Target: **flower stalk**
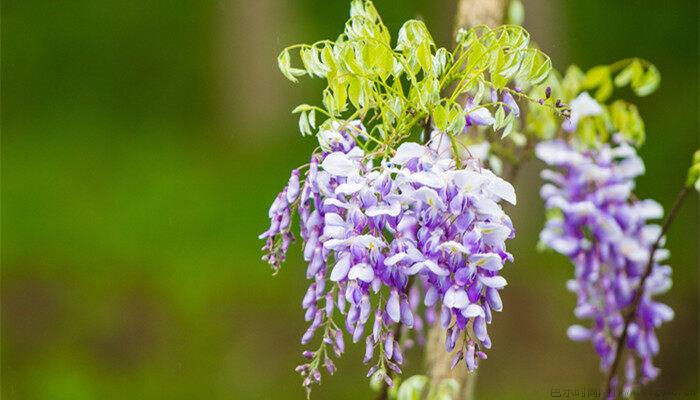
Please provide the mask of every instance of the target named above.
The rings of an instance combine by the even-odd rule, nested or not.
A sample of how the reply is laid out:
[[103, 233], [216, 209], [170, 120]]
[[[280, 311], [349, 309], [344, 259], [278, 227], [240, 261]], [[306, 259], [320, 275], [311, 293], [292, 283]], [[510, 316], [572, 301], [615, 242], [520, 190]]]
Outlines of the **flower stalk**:
[[687, 197], [692, 191], [692, 186], [685, 185], [679, 192], [669, 213], [663, 222], [661, 230], [657, 238], [654, 242], [651, 248], [644, 272], [640, 280], [639, 285], [635, 293], [631, 304], [625, 317], [622, 332], [616, 341], [615, 347], [616, 349], [613, 361], [604, 379], [603, 388], [604, 398], [609, 399], [617, 398], [618, 391], [615, 384], [619, 366], [627, 341], [630, 325], [637, 316], [639, 306], [643, 296], [646, 281], [652, 273], [655, 260], [655, 256], [660, 247], [664, 237], [683, 205]]

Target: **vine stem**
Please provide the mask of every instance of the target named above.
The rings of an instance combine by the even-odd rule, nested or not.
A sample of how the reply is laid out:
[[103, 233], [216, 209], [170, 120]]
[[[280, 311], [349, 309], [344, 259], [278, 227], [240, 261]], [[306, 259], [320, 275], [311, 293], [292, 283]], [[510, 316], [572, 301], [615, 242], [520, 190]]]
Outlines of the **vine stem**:
[[685, 186], [678, 194], [674, 203], [668, 215], [662, 225], [661, 231], [651, 248], [648, 260], [643, 274], [634, 295], [631, 305], [627, 314], [624, 319], [624, 324], [622, 333], [616, 341], [616, 351], [614, 360], [604, 379], [603, 388], [604, 398], [608, 399], [617, 397], [617, 389], [614, 394], [610, 392], [613, 390], [613, 380], [617, 375], [617, 371], [623, 354], [628, 333], [628, 327], [637, 314], [637, 309], [641, 301], [643, 294], [645, 282], [652, 272], [654, 263], [654, 255], [659, 248], [661, 241], [672, 224], [691, 190], [690, 186]]

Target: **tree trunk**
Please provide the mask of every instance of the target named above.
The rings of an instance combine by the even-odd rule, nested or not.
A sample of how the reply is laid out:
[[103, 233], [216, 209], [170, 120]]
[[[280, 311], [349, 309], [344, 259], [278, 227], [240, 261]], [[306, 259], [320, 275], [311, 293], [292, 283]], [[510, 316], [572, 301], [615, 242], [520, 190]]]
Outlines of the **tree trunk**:
[[[454, 400], [473, 400], [476, 380], [476, 372], [469, 373], [464, 362], [460, 362], [454, 369], [450, 368], [452, 360], [457, 349], [451, 353], [445, 352], [445, 331], [437, 322], [429, 329], [425, 351], [425, 362], [431, 382], [438, 383], [443, 380], [449, 378], [455, 379], [460, 384], [460, 391]], [[482, 24], [492, 27], [498, 26], [503, 23], [506, 10], [507, 0], [458, 0], [454, 24], [453, 37], [460, 28], [468, 28]], [[459, 344], [462, 339], [458, 339]]]

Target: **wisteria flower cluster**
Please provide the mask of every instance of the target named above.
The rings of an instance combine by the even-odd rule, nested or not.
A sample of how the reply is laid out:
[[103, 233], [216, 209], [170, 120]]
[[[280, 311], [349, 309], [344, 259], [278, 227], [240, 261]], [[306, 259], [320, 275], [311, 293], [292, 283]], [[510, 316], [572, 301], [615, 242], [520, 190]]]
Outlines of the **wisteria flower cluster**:
[[[663, 208], [653, 200], [637, 200], [632, 193], [635, 178], [644, 172], [644, 166], [634, 148], [617, 137], [618, 144], [601, 144], [597, 149], [588, 149], [560, 140], [541, 142], [536, 149], [536, 156], [555, 169], [542, 171], [542, 177], [548, 181], [540, 190], [550, 217], [539, 238], [543, 244], [570, 258], [575, 267], [575, 279], [568, 282], [568, 288], [577, 295], [576, 317], [593, 321], [591, 326], [572, 325], [567, 332], [570, 339], [578, 341], [591, 341], [601, 360], [601, 369], [606, 370], [610, 368], [616, 353], [615, 343], [622, 335], [625, 311], [631, 306], [650, 257], [650, 249], [660, 234], [661, 227], [648, 221], [662, 217]], [[659, 352], [659, 343], [654, 329], [673, 318], [672, 308], [653, 300], [653, 296], [666, 292], [671, 286], [671, 267], [661, 264], [669, 255], [667, 250], [659, 249], [654, 253], [653, 268], [644, 285], [641, 300], [628, 329], [628, 336], [625, 344], [631, 351], [626, 361], [624, 392], [629, 393], [635, 385], [653, 380], [659, 374], [651, 359]]]
[[400, 343], [397, 336], [403, 331], [414, 331], [419, 342], [424, 323], [433, 324], [438, 319], [447, 332], [445, 343], [447, 352], [459, 348], [453, 365], [463, 360], [471, 371], [486, 355], [483, 350], [492, 347], [486, 326], [492, 321], [492, 312], [503, 309], [499, 292], [507, 283], [499, 273], [505, 262], [514, 260], [506, 250], [505, 241], [515, 235], [511, 222], [499, 204], [500, 199], [515, 204], [515, 192], [510, 184], [471, 159], [458, 169], [453, 158], [443, 158], [431, 147], [411, 142], [402, 143], [391, 158], [383, 160], [369, 159], [355, 141], [367, 134], [359, 121], [348, 121], [318, 134], [322, 151], [312, 156], [303, 183], [299, 182], [300, 170], [293, 171], [288, 185], [277, 197], [270, 210], [271, 226], [261, 237], [266, 239], [265, 259], [277, 270], [291, 239], [290, 215], [297, 210], [300, 219], [304, 258], [308, 263], [307, 276], [312, 281], [302, 303], [310, 326], [302, 338], [302, 344], [308, 344], [320, 329], [323, 340], [318, 350], [303, 352], [310, 362], [298, 367], [308, 386], [320, 380], [319, 367], [323, 364], [331, 374], [335, 368], [329, 356], [327, 345], [339, 356], [344, 350], [343, 333], [334, 320], [334, 310], [344, 315], [344, 328], [355, 342], [366, 341], [365, 363], [371, 362], [374, 352], [379, 352], [378, 360], [367, 375], [380, 374], [390, 385], [389, 369], [399, 373], [403, 359], [402, 346], [411, 344], [412, 338]]
[[[671, 287], [671, 268], [661, 264], [668, 255], [659, 236], [678, 212], [675, 205], [662, 228], [648, 222], [662, 215], [661, 206], [650, 200], [638, 201], [632, 192], [635, 178], [645, 170], [634, 149], [645, 141], [644, 124], [635, 105], [620, 99], [607, 103], [615, 88], [628, 87], [640, 97], [652, 93], [660, 83], [659, 71], [648, 61], [632, 58], [583, 71], [572, 65], [563, 75], [552, 71], [550, 58], [531, 43], [529, 34], [516, 24], [490, 28], [482, 25], [456, 31], [454, 49], [438, 47], [423, 21], [406, 20], [393, 40], [371, 0], [353, 0], [344, 30], [336, 39], [289, 46], [280, 52], [277, 65], [288, 80], [298, 82], [300, 77], [320, 78], [325, 84], [319, 105], [299, 104], [292, 112], [298, 114], [301, 135], [316, 136], [320, 145], [307, 164], [293, 171], [287, 184], [269, 210], [270, 228], [260, 236], [265, 240], [264, 258], [277, 273], [293, 240], [292, 222], [298, 214], [307, 277], [311, 282], [301, 302], [309, 325], [301, 340], [305, 346], [315, 339], [319, 347], [302, 352], [307, 361], [298, 367], [307, 389], [321, 380], [321, 369], [335, 373], [334, 358], [344, 353], [345, 335], [365, 344], [365, 362], [375, 383], [392, 385], [392, 372], [400, 373], [406, 347], [425, 342], [424, 327], [445, 331], [445, 355], [438, 364], [462, 364], [473, 372], [492, 344], [487, 331], [493, 312], [503, 310], [499, 291], [507, 284], [500, 271], [512, 258], [504, 243], [515, 236], [511, 220], [501, 207], [501, 200], [515, 204], [515, 190], [500, 174], [512, 180], [533, 152], [553, 168], [542, 173], [549, 182], [541, 189], [549, 215], [540, 242], [573, 260], [577, 276], [568, 287], [578, 295], [577, 317], [592, 320], [591, 326], [574, 325], [567, 332], [572, 339], [592, 341], [606, 373], [606, 391], [614, 383], [623, 346], [629, 346], [625, 390], [654, 379], [658, 372], [651, 362], [660, 347], [654, 329], [674, 316], [670, 308], [651, 299]], [[401, 399], [421, 397], [429, 378], [421, 376], [395, 391]], [[689, 174], [687, 185], [697, 184], [700, 169], [698, 161]], [[442, 382], [429, 382], [433, 394]]]

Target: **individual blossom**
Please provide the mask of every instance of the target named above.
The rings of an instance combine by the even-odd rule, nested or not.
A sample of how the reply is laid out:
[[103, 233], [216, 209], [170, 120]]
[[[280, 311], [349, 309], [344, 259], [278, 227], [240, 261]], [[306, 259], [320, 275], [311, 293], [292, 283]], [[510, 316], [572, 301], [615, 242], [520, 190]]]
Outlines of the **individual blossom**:
[[[661, 218], [663, 213], [661, 206], [653, 200], [638, 200], [632, 193], [635, 178], [644, 172], [644, 166], [635, 149], [616, 136], [617, 144], [602, 144], [596, 149], [580, 148], [574, 143], [557, 140], [540, 143], [536, 149], [536, 155], [553, 169], [542, 171], [542, 177], [548, 182], [540, 189], [549, 217], [540, 235], [543, 244], [568, 257], [575, 266], [575, 278], [566, 285], [578, 297], [574, 313], [577, 318], [591, 321], [588, 326], [574, 325], [568, 329], [567, 335], [574, 341], [591, 341], [595, 350], [601, 359], [601, 370], [608, 371], [614, 359], [617, 344], [624, 327], [624, 317], [632, 303], [649, 260], [652, 246], [662, 229], [648, 221]], [[654, 255], [651, 273], [642, 289], [641, 300], [628, 329], [628, 336], [625, 344], [630, 350], [625, 365], [625, 392], [629, 393], [635, 385], [649, 382], [658, 375], [658, 371], [651, 360], [659, 351], [659, 343], [654, 328], [673, 318], [673, 311], [666, 305], [655, 301], [653, 297], [668, 290], [671, 285], [671, 267], [662, 263], [668, 256], [668, 250], [659, 249]]]
[[571, 112], [569, 118], [564, 121], [562, 125], [563, 129], [568, 132], [575, 131], [580, 120], [585, 117], [599, 115], [603, 112], [602, 106], [586, 92], [581, 92], [576, 98], [571, 101], [570, 108]]

